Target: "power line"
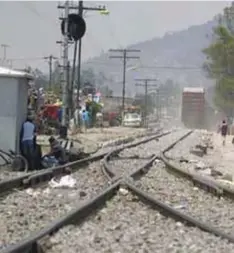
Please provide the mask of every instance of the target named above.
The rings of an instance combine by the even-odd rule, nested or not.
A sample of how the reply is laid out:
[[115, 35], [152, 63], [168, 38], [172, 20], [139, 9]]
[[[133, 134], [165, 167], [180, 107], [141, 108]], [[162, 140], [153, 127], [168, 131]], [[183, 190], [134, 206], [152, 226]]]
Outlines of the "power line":
[[54, 22], [54, 20], [43, 13], [43, 14], [36, 9], [32, 4], [31, 2], [25, 2], [21, 1], [23, 2], [18, 2], [21, 4], [32, 13], [34, 14], [42, 20], [46, 22], [47, 24], [48, 22], [46, 21], [49, 21], [50, 24], [53, 25], [54, 28], [56, 25]]
[[[157, 69], [182, 70], [203, 70], [203, 67], [201, 66], [190, 66], [192, 67], [185, 66], [175, 67], [177, 66], [161, 65], [157, 66], [153, 65], [146, 65], [142, 64], [144, 65], [140, 65], [135, 69]], [[90, 60], [82, 62], [85, 64], [94, 64], [111, 66], [115, 66], [117, 67], [122, 65], [123, 64], [114, 63], [107, 61], [91, 60]], [[15, 61], [39, 61], [44, 60], [44, 57], [27, 57], [23, 58], [23, 57], [21, 58], [8, 58], [8, 60]], [[57, 57], [57, 59], [62, 59], [61, 57]], [[71, 45], [73, 44], [69, 44], [69, 48]], [[128, 66], [131, 67], [132, 65]], [[218, 72], [218, 69], [217, 70]]]
[[[139, 69], [164, 69], [187, 70], [203, 70], [203, 68], [198, 66], [190, 67], [183, 66], [179, 67], [171, 66], [157, 66], [151, 65], [153, 66], [147, 65], [142, 65], [136, 68]], [[121, 64], [102, 61], [95, 61], [97, 60], [89, 61], [91, 60], [83, 62], [85, 64], [95, 64], [113, 66], [117, 66], [115, 67], [121, 66]], [[8, 60], [15, 61], [39, 61], [44, 60], [44, 57], [33, 57], [29, 58], [25, 57], [27, 58], [8, 58]], [[57, 59], [62, 59], [61, 57], [57, 57]], [[130, 65], [129, 67], [131, 67]]]
[[138, 59], [141, 57], [137, 56], [128, 56], [127, 53], [134, 52], [141, 52], [140, 50], [136, 49], [110, 49], [109, 52], [117, 52], [122, 53], [122, 55], [116, 56], [110, 56], [110, 58], [115, 59], [122, 59], [123, 61], [123, 80], [122, 97], [122, 109], [124, 112], [125, 106], [125, 100], [126, 78], [126, 63], [128, 59]]

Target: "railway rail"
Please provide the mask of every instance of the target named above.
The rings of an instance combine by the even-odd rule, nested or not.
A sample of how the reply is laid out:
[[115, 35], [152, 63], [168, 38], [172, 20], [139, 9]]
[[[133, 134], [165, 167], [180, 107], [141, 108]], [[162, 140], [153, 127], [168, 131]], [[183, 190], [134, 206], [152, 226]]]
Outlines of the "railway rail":
[[[119, 251], [132, 252], [134, 246], [139, 245], [139, 241], [143, 242], [145, 252], [150, 252], [152, 247], [158, 250], [153, 252], [166, 252], [165, 247], [184, 247], [185, 252], [194, 252], [210, 244], [209, 249], [205, 252], [232, 252], [234, 248], [234, 238], [228, 231], [224, 231], [209, 225], [205, 220], [200, 221], [196, 213], [186, 213], [180, 208], [171, 205], [163, 199], [164, 202], [158, 200], [158, 191], [154, 195], [147, 193], [147, 189], [140, 189], [143, 185], [141, 181], [146, 180], [147, 176], [155, 169], [149, 171], [149, 166], [156, 160], [158, 165], [160, 162], [155, 159], [159, 156], [156, 153], [162, 150], [166, 152], [189, 134], [180, 134], [180, 137], [169, 138], [169, 133], [165, 136], [156, 136], [148, 138], [150, 142], [146, 144], [146, 140], [119, 148], [113, 152], [108, 153], [104, 160], [104, 174], [107, 175], [107, 182], [111, 182], [110, 186], [104, 185], [104, 190], [93, 198], [83, 202], [61, 218], [42, 230], [31, 235], [23, 241], [21, 240], [16, 244], [3, 249], [0, 253], [40, 253], [64, 252], [64, 246], [68, 252], [89, 252], [90, 247], [95, 250], [103, 249], [107, 247], [103, 241], [104, 236], [112, 244], [106, 233], [110, 235], [114, 227], [121, 232], [125, 231], [121, 224], [118, 229], [118, 223], [116, 219], [120, 219], [122, 214], [129, 212], [130, 219], [125, 221], [130, 230], [128, 232], [130, 239], [117, 235], [112, 245], [117, 247]], [[131, 168], [124, 172], [115, 165], [110, 167], [111, 158], [116, 158], [117, 153], [122, 161], [127, 164], [129, 160], [139, 155], [142, 161], [138, 168], [133, 168], [136, 166], [128, 166]], [[108, 216], [107, 212], [104, 207], [99, 214], [97, 212], [104, 206], [117, 204], [116, 198], [123, 202], [120, 208], [116, 208], [117, 212]], [[174, 241], [171, 245], [167, 240], [161, 246], [163, 235], [170, 235]], [[115, 218], [106, 228], [102, 228], [102, 224], [112, 216]], [[137, 149], [133, 146], [144, 145], [139, 148], [145, 153], [144, 157], [136, 153]], [[95, 230], [96, 225], [96, 230], [95, 238], [91, 237], [84, 241], [89, 230], [92, 236]], [[141, 185], [136, 185], [128, 178], [131, 177], [138, 182]], [[158, 143], [162, 140], [161, 145], [155, 145], [154, 139], [159, 139]], [[124, 245], [122, 249], [118, 248], [116, 244], [122, 244], [121, 241]], [[139, 222], [135, 230], [134, 224], [134, 220]], [[139, 231], [141, 225], [144, 227], [144, 232]], [[156, 230], [155, 220], [160, 228]], [[105, 234], [100, 239], [101, 233], [97, 232], [101, 231]], [[134, 234], [137, 230], [137, 238], [133, 238]], [[127, 195], [120, 198], [119, 194]], [[149, 205], [149, 207], [143, 206], [143, 203]], [[156, 231], [162, 231], [157, 236]], [[162, 156], [161, 159], [166, 161], [166, 158]], [[146, 220], [139, 217], [146, 216]], [[73, 194], [77, 197], [78, 191]], [[171, 145], [166, 147], [169, 141]], [[82, 237], [84, 245], [81, 245]], [[195, 215], [193, 219], [190, 214]], [[168, 142], [164, 140], [168, 137]], [[97, 222], [100, 226], [98, 230]], [[173, 230], [178, 232], [173, 234]], [[142, 179], [137, 180], [143, 175]], [[150, 149], [150, 143], [153, 143]], [[163, 186], [165, 189], [165, 180]], [[213, 187], [205, 185], [208, 188]], [[188, 242], [184, 243], [186, 238]], [[102, 218], [99, 217], [101, 212]], [[175, 135], [174, 131], [171, 135]], [[148, 172], [145, 176], [144, 172]]]
[[[1, 224], [1, 232], [2, 247], [19, 241], [23, 238], [29, 236], [32, 231], [43, 229], [45, 225], [54, 219], [63, 215], [86, 199], [90, 198], [108, 186], [109, 182], [102, 172], [102, 166], [100, 161], [96, 161], [83, 168], [78, 170], [71, 175], [77, 182], [75, 189], [54, 189], [45, 184], [48, 177], [53, 171], [45, 171], [33, 175], [28, 179], [28, 184], [33, 181], [37, 183], [42, 182], [39, 184], [33, 184], [34, 188], [18, 189], [14, 189], [14, 191], [9, 194], [3, 196], [0, 202]], [[152, 137], [145, 137], [135, 140], [134, 145], [135, 145], [148, 141], [155, 137], [155, 133]], [[80, 164], [79, 162], [74, 162], [73, 165], [76, 166]], [[94, 161], [92, 160], [87, 158], [86, 162]], [[102, 158], [104, 154], [96, 156]], [[65, 170], [65, 166], [61, 168]]]
[[69, 225], [60, 230], [50, 238], [41, 243], [41, 247], [45, 253], [72, 252], [128, 252], [179, 252], [201, 252], [205, 247], [207, 252], [230, 252], [234, 250], [234, 246], [226, 241], [216, 237], [195, 227], [189, 227], [177, 220], [164, 216], [154, 209], [154, 205], [145, 205], [138, 196], [130, 191], [124, 196], [119, 192], [111, 199], [107, 203], [102, 209], [95, 212], [81, 226]]
[[[96, 153], [86, 158], [71, 162], [63, 166], [58, 166], [50, 169], [46, 169], [29, 173], [23, 173], [16, 177], [10, 178], [0, 181], [0, 196], [9, 192], [13, 189], [20, 189], [24, 188], [33, 187], [37, 185], [50, 180], [54, 177], [62, 174], [66, 172], [66, 168], [69, 167], [73, 172], [86, 166], [91, 162], [100, 160], [112, 150], [125, 145], [129, 142], [135, 140], [131, 138], [127, 138], [113, 143], [113, 145], [109, 145], [101, 149]], [[140, 135], [135, 137], [136, 141], [142, 138], [149, 136], [153, 136], [157, 134], [160, 130], [159, 128], [158, 130], [146, 132], [144, 136]], [[19, 175], [18, 173], [16, 174], [14, 172], [10, 175]]]
[[131, 144], [125, 147], [117, 149], [117, 150], [109, 152], [104, 158], [104, 164], [105, 170], [108, 174], [110, 178], [118, 176], [119, 177], [123, 176], [125, 177], [132, 173], [136, 172], [140, 172], [142, 167], [143, 170], [150, 167], [156, 158], [157, 159], [160, 155], [160, 150], [164, 149], [171, 143], [178, 139], [178, 136], [184, 135], [184, 130], [179, 130], [177, 131], [168, 131], [163, 133], [156, 138], [152, 137], [151, 141], [142, 142], [140, 146], [138, 145]]

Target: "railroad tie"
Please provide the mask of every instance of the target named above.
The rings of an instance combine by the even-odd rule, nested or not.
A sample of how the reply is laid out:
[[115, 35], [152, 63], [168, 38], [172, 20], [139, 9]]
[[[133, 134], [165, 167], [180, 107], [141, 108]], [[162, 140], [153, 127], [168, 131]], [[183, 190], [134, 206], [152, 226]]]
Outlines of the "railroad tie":
[[73, 146], [73, 141], [71, 140], [62, 140], [61, 139], [60, 144], [62, 147], [63, 148], [67, 151], [69, 151]]

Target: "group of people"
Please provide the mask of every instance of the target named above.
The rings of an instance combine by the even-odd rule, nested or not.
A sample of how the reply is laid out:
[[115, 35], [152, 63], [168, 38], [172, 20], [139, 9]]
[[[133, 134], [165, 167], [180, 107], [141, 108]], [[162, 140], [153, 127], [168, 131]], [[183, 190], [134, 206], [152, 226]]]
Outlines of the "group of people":
[[78, 125], [78, 122], [79, 120], [84, 130], [86, 131], [86, 129], [90, 127], [91, 123], [91, 116], [89, 111], [85, 109], [77, 108], [74, 114], [74, 116], [75, 124]]
[[45, 93], [43, 88], [42, 87], [38, 89], [39, 90], [33, 88], [29, 89], [28, 94], [28, 105], [29, 109], [32, 109], [36, 111], [42, 106], [44, 105], [45, 101]]
[[26, 120], [23, 124], [21, 129], [20, 138], [20, 147], [21, 153], [25, 158], [27, 160], [29, 169], [32, 170], [36, 170], [40, 169], [44, 167], [50, 167], [53, 165], [64, 164], [67, 162], [66, 159], [66, 155], [65, 151], [60, 144], [58, 140], [56, 140], [52, 135], [49, 139], [50, 148], [50, 152], [44, 156], [42, 157], [41, 147], [37, 144], [36, 139], [36, 135], [37, 131], [36, 126], [33, 121], [33, 117], [29, 115]]

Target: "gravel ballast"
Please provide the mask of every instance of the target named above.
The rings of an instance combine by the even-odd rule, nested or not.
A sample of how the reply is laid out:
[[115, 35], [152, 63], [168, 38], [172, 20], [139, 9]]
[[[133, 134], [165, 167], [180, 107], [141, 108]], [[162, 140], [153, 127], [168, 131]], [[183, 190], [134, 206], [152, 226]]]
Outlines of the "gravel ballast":
[[219, 198], [211, 194], [196, 187], [194, 187], [193, 183], [181, 177], [177, 177], [169, 173], [164, 166], [159, 160], [140, 181], [136, 182], [136, 185], [145, 191], [152, 195], [157, 199], [163, 201], [182, 212], [190, 215], [200, 220], [220, 229], [226, 233], [233, 234], [234, 230], [234, 217], [233, 200], [223, 197]]
[[173, 159], [178, 160], [179, 160], [182, 158], [184, 158], [190, 160], [199, 160], [200, 158], [190, 153], [191, 148], [192, 148], [197, 144], [201, 143], [201, 138], [202, 134], [201, 131], [197, 130], [192, 133], [184, 139], [176, 144], [174, 147], [167, 152], [166, 151], [166, 156]]
[[88, 253], [94, 252], [105, 253], [109, 252], [120, 253], [131, 253], [135, 252], [144, 253], [175, 253], [179, 252], [186, 253], [195, 253], [199, 252], [208, 253], [225, 253], [234, 251], [234, 244], [231, 244], [227, 241], [208, 233], [204, 232], [197, 228], [187, 227], [181, 223], [165, 217], [158, 212], [139, 202], [137, 198], [130, 193], [126, 196], [117, 195], [107, 203], [106, 207], [89, 217], [79, 226], [70, 225], [61, 229], [52, 237], [47, 240], [45, 251], [47, 253], [60, 253], [64, 252], [71, 253], [77, 252]]
[[92, 197], [106, 187], [109, 183], [106, 179], [101, 170], [101, 162], [99, 161], [90, 164], [88, 167], [82, 168], [71, 175], [77, 182], [77, 183], [74, 189], [50, 188], [47, 183], [45, 188], [28, 189], [21, 191], [16, 191], [7, 196], [0, 201], [0, 248], [7, 244], [14, 243], [30, 235], [32, 231], [37, 231], [41, 229], [46, 225], [47, 225], [53, 220], [65, 214], [83, 201]]
[[[109, 167], [116, 175], [120, 176], [124, 176], [128, 175], [144, 165], [151, 160], [153, 155], [160, 155], [160, 152], [164, 149], [182, 136], [188, 131], [186, 130], [178, 130], [180, 131], [173, 132], [167, 135], [161, 137], [157, 140], [153, 140], [143, 144], [137, 146], [132, 148], [125, 149], [119, 153], [119, 160], [118, 157], [113, 159], [108, 162], [109, 166]], [[137, 155], [139, 159], [127, 159], [128, 157], [132, 157]]]
[[23, 172], [11, 171], [13, 170], [9, 167], [4, 167], [0, 168], [0, 184], [1, 182], [1, 181], [10, 180], [10, 179], [23, 176], [27, 174], [27, 172]]
[[145, 165], [150, 159], [119, 159], [117, 158], [108, 162], [108, 167], [115, 175], [120, 176], [126, 176], [130, 173]]
[[119, 155], [124, 157], [127, 156], [132, 156], [136, 155], [140, 157], [148, 157], [155, 154], [158, 155], [159, 155], [161, 151], [174, 142], [188, 132], [188, 130], [183, 129], [181, 130], [173, 131], [173, 132], [169, 134], [159, 138], [158, 140], [153, 140], [142, 145], [127, 149], [123, 150]]
[[[132, 141], [129, 141], [125, 143], [119, 144], [117, 145], [114, 140], [113, 143], [113, 144], [105, 146], [99, 149], [95, 154], [95, 155], [104, 153], [105, 152], [110, 152], [125, 146], [131, 144], [129, 143], [134, 143], [138, 142], [142, 140], [148, 139], [152, 133], [145, 133], [145, 136], [139, 135], [140, 136], [131, 137]], [[155, 135], [157, 135], [156, 132]]]

